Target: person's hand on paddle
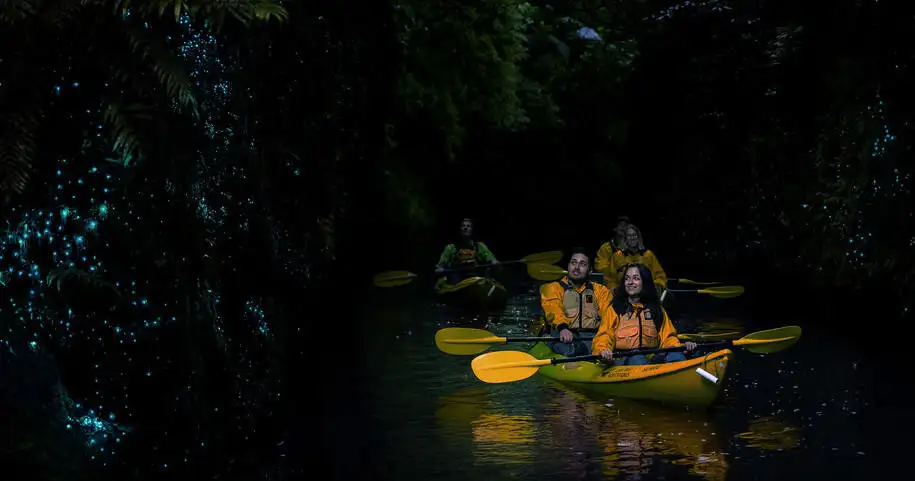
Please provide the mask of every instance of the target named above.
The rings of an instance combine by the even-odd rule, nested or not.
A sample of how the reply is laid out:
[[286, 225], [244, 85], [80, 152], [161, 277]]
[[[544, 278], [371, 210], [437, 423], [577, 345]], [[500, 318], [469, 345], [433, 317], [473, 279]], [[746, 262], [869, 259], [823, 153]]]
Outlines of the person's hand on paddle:
[[574, 339], [573, 334], [569, 329], [563, 329], [560, 333], [560, 338], [561, 342], [568, 343], [572, 343]]
[[695, 351], [697, 347], [697, 343], [690, 341], [688, 341], [684, 343], [685, 351], [688, 353]]
[[604, 360], [608, 361], [612, 361], [613, 359], [613, 354], [611, 350], [606, 348], [602, 350], [601, 350], [599, 354], [602, 358]]

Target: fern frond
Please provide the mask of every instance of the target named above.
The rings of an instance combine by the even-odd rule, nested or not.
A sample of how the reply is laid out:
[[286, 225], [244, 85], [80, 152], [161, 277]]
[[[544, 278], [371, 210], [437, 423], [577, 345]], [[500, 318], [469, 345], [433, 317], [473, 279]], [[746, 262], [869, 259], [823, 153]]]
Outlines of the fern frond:
[[[288, 20], [288, 11], [274, 0], [248, 0], [243, 6], [233, 9], [243, 15], [247, 18], [246, 23], [253, 19], [261, 21], [269, 21], [275, 19], [281, 22]], [[243, 18], [234, 12], [233, 13], [240, 20]]]
[[5, 112], [0, 143], [0, 192], [8, 195], [21, 193], [26, 188], [31, 172], [36, 154], [42, 113], [40, 109], [31, 106], [31, 111]]
[[107, 290], [114, 293], [117, 296], [121, 296], [120, 292], [112, 283], [105, 281], [97, 271], [92, 272], [76, 268], [67, 268], [65, 269], [56, 269], [50, 272], [45, 280], [46, 286], [50, 287], [59, 292], [63, 292], [66, 285], [70, 289], [75, 286], [86, 288], [96, 291]]
[[140, 10], [163, 17], [167, 12], [172, 14], [176, 20], [183, 14], [188, 14], [193, 17], [201, 15], [209, 21], [215, 24], [220, 25], [227, 12], [246, 25], [253, 20], [264, 21], [276, 19], [282, 22], [288, 19], [288, 11], [275, 0], [132, 0], [114, 0], [114, 6], [117, 12], [123, 15], [129, 10]]
[[80, 11], [91, 3], [98, 3], [98, 0], [59, 0], [51, 2], [43, 2], [49, 3], [41, 13], [42, 24], [52, 26], [56, 28], [63, 28], [72, 22]]
[[182, 110], [187, 109], [196, 118], [199, 114], [195, 88], [186, 70], [186, 64], [181, 58], [168, 48], [147, 29], [136, 25], [130, 25], [127, 30], [132, 48], [145, 60], [149, 60], [156, 77], [164, 88], [169, 99], [177, 103]]
[[142, 138], [136, 125], [141, 120], [148, 120], [152, 118], [147, 108], [141, 105], [124, 106], [118, 103], [110, 103], [105, 106], [103, 113], [104, 122], [111, 130], [111, 134], [114, 144], [112, 148], [121, 158], [117, 160], [126, 166], [134, 159], [141, 159], [143, 152]]
[[0, 0], [0, 24], [5, 24], [9, 27], [14, 26], [19, 22], [35, 14], [38, 10], [39, 4], [42, 0]]

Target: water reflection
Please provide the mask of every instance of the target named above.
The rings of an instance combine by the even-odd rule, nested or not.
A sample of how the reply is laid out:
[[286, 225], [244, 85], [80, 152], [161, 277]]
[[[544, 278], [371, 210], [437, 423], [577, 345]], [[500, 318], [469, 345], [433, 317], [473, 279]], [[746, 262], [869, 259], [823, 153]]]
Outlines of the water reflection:
[[475, 444], [474, 457], [483, 460], [492, 460], [500, 464], [528, 464], [534, 461], [533, 449], [535, 444], [535, 429], [534, 418], [530, 416], [515, 416], [490, 413], [485, 413], [472, 423], [473, 440]]
[[436, 417], [442, 436], [451, 439], [458, 437], [471, 439], [470, 454], [475, 464], [502, 465], [535, 464], [543, 469], [577, 479], [600, 477], [616, 479], [639, 479], [644, 476], [672, 476], [686, 474], [714, 481], [724, 480], [729, 469], [724, 452], [724, 439], [705, 411], [675, 411], [626, 400], [601, 403], [585, 395], [548, 382], [548, 386], [537, 386], [542, 398], [537, 412], [506, 413], [510, 409], [520, 408], [513, 398], [505, 398], [505, 392], [494, 393], [486, 388], [466, 388], [440, 396]]
[[747, 441], [747, 446], [754, 448], [765, 450], [781, 451], [793, 449], [798, 447], [800, 435], [798, 428], [790, 425], [786, 422], [774, 417], [762, 417], [751, 422], [747, 431], [742, 433], [736, 434], [735, 438]]
[[602, 472], [604, 476], [623, 479], [640, 479], [642, 475], [670, 475], [685, 470], [690, 474], [711, 480], [724, 480], [728, 467], [725, 457], [722, 438], [704, 411], [674, 411], [643, 403], [621, 400], [600, 404], [586, 396], [570, 391], [557, 392], [548, 406], [556, 415], [548, 419], [553, 435], [582, 451], [589, 449], [587, 445], [596, 443], [602, 455]]
[[528, 464], [534, 462], [534, 451], [536, 439], [536, 425], [534, 416], [523, 414], [503, 414], [487, 389], [474, 387], [462, 389], [449, 394], [440, 396], [436, 419], [444, 437], [452, 439], [456, 435], [469, 436], [472, 441], [472, 456], [477, 463], [498, 465], [511, 464]]

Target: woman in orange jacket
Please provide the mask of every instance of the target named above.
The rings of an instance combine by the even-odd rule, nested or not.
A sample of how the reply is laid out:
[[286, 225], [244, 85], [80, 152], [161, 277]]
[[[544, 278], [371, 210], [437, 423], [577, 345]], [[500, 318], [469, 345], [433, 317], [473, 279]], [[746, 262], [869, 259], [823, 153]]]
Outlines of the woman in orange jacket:
[[595, 264], [595, 270], [604, 274], [604, 283], [608, 288], [613, 289], [619, 286], [623, 268], [633, 264], [641, 264], [647, 267], [651, 272], [654, 284], [661, 290], [666, 289], [667, 285], [666, 275], [658, 260], [656, 255], [645, 247], [640, 229], [633, 224], [628, 224], [624, 246], [620, 249], [611, 252], [612, 247], [608, 244], [602, 245], [598, 252]]
[[[650, 349], [672, 347], [681, 345], [675, 328], [660, 303], [650, 270], [644, 264], [634, 264], [625, 267], [622, 278], [622, 284], [613, 291], [611, 307], [608, 311], [609, 315], [601, 320], [600, 326], [592, 342], [592, 353], [601, 355], [605, 360], [612, 360], [614, 365], [642, 365], [652, 363], [673, 362], [687, 360], [683, 352], [672, 352], [655, 354], [650, 361], [646, 355], [637, 355], [614, 358], [614, 353], [636, 349]], [[692, 342], [684, 343], [686, 354], [694, 351], [697, 345]]]

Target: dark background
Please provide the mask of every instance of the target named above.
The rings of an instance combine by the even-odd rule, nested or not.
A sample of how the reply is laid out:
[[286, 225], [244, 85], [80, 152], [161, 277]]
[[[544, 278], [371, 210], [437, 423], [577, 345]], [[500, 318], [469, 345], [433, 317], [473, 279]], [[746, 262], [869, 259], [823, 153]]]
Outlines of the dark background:
[[[519, 2], [515, 0], [372, 2], [283, 2], [284, 10], [245, 1], [238, 12], [259, 12], [270, 20], [245, 22], [209, 1], [193, 18], [142, 1], [119, 13], [109, 1], [69, 8], [34, 0], [0, 14], [0, 187], [3, 217], [14, 234], [30, 212], [71, 206], [100, 221], [96, 232], [83, 223], [67, 224], [65, 233], [87, 236], [87, 257], [104, 261], [105, 268], [90, 272], [85, 260], [70, 269], [33, 239], [27, 266], [13, 237], [4, 247], [0, 268], [37, 268], [41, 275], [4, 286], [0, 338], [17, 349], [3, 358], [5, 458], [41, 479], [92, 474], [83, 439], [66, 431], [66, 414], [81, 415], [62, 399], [68, 396], [88, 404], [119, 404], [128, 388], [139, 403], [122, 412], [138, 430], [108, 474], [115, 477], [252, 475], [275, 461], [293, 469], [316, 469], [295, 454], [282, 461], [276, 451], [313, 453], [317, 464], [372, 454], [373, 422], [359, 385], [377, 359], [363, 359], [358, 343], [338, 341], [339, 331], [373, 329], [373, 319], [361, 312], [388, 295], [371, 286], [372, 274], [393, 268], [427, 273], [464, 216], [475, 218], [477, 235], [501, 260], [580, 245], [596, 250], [610, 235], [616, 215], [630, 216], [671, 277], [719, 280], [746, 286], [742, 311], [835, 333], [858, 344], [874, 365], [909, 363], [894, 338], [908, 326], [913, 296], [912, 156], [912, 5], [904, 2], [834, 1], [827, 9], [781, 1]], [[113, 321], [146, 339], [134, 351], [98, 335]], [[263, 310], [273, 340], [259, 338], [251, 302]], [[893, 401], [895, 373], [883, 372], [874, 387]], [[94, 200], [106, 196], [114, 214], [102, 220]], [[133, 328], [156, 316], [170, 322], [162, 329]], [[223, 440], [211, 453], [196, 449], [200, 438]], [[67, 282], [56, 286], [36, 280], [66, 272]], [[73, 332], [53, 326], [67, 311]], [[168, 373], [149, 385], [147, 368]], [[113, 178], [85, 176], [92, 166]], [[333, 475], [358, 467], [341, 461]], [[333, 375], [313, 374], [327, 362]]]

